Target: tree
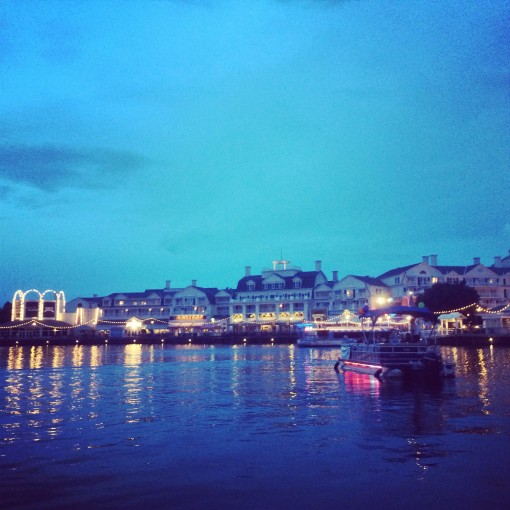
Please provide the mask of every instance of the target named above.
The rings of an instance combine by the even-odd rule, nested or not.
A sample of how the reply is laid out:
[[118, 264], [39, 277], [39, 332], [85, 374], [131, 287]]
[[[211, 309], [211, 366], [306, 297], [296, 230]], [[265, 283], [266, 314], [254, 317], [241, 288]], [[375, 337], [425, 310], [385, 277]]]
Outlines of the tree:
[[479, 325], [481, 318], [476, 315], [476, 309], [480, 298], [478, 292], [473, 288], [468, 286], [463, 282], [461, 283], [437, 283], [426, 289], [418, 299], [419, 302], [423, 302], [428, 309], [434, 312], [456, 310], [460, 311], [466, 316], [467, 320], [470, 325]]
[[8, 322], [11, 320], [11, 316], [12, 304], [11, 302], [7, 301], [0, 310], [0, 323], [3, 323]]

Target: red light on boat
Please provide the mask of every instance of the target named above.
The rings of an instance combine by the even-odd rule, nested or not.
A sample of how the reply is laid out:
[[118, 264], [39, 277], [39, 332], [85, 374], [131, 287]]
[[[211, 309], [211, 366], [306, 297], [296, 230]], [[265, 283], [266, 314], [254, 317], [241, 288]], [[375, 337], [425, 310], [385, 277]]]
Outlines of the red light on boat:
[[343, 361], [344, 365], [354, 366], [355, 367], [372, 368], [377, 370], [378, 369], [382, 369], [383, 367], [379, 365], [368, 364], [364, 363], [355, 362], [347, 361]]

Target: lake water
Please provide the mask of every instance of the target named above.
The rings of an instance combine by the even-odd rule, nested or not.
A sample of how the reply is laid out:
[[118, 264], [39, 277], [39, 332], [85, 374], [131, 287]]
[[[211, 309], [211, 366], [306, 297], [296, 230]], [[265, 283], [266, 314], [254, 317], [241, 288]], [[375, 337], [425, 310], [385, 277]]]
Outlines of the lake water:
[[291, 346], [152, 346], [135, 344], [123, 346], [0, 347], [0, 509], [244, 509], [399, 508], [510, 509], [510, 348], [446, 348], [457, 362], [457, 377], [433, 385], [408, 384], [395, 380], [383, 382], [366, 375], [334, 373], [333, 366], [338, 349], [308, 349]]

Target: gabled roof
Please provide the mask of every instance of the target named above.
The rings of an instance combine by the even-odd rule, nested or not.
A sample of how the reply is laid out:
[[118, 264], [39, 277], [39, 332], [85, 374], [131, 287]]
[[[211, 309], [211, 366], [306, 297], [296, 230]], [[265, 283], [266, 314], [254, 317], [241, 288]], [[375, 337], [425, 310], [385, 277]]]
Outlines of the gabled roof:
[[465, 274], [474, 268], [478, 266], [476, 265], [471, 265], [467, 266], [434, 266], [437, 270], [443, 274], [447, 274], [453, 272], [457, 273], [458, 274]]
[[118, 292], [110, 294], [103, 297], [108, 298], [113, 298], [117, 296], [121, 295], [126, 297], [126, 299], [145, 298], [151, 294], [156, 293], [159, 297], [163, 297], [164, 293], [162, 289], [149, 289], [142, 292]]
[[[474, 268], [481, 264], [472, 264], [467, 266], [451, 265], [435, 265], [430, 267], [438, 271], [444, 275], [449, 273], [454, 272], [460, 275], [466, 274]], [[393, 269], [386, 272], [379, 276], [378, 278], [381, 279], [399, 275], [415, 267], [419, 266], [421, 262], [414, 264]], [[495, 270], [495, 268], [491, 267], [487, 269]]]
[[224, 289], [217, 289], [216, 295], [219, 296], [223, 295], [221, 294], [226, 294], [231, 297], [235, 294], [235, 290], [234, 289], [226, 288]]
[[103, 297], [78, 297], [80, 298], [75, 298], [73, 299], [68, 301], [69, 304], [72, 301], [79, 300], [87, 302], [93, 304], [97, 304], [95, 305], [100, 306], [102, 303]]
[[409, 265], [397, 268], [390, 270], [377, 277], [380, 279], [387, 278], [393, 276], [398, 275], [420, 264], [418, 263]]
[[[301, 288], [314, 288], [317, 277], [322, 274], [324, 276], [322, 271], [299, 271], [292, 276], [288, 276], [276, 273], [284, 282], [284, 289], [295, 289], [294, 285], [294, 281], [299, 278], [302, 281]], [[248, 286], [248, 282], [254, 282], [256, 291], [266, 291], [263, 287], [263, 283], [268, 277], [263, 277], [260, 275], [250, 275], [242, 278], [238, 281], [237, 292], [245, 292], [249, 291]], [[324, 277], [325, 281], [323, 282], [327, 284], [327, 279]]]
[[490, 266], [489, 269], [495, 273], [499, 275], [508, 275], [510, 272], [510, 267], [500, 267]]
[[215, 297], [218, 292], [218, 288], [210, 288], [196, 287], [206, 294], [207, 297], [210, 303], [213, 304], [215, 303]]
[[367, 276], [350, 275], [353, 277], [367, 284], [368, 285], [384, 287], [388, 287], [387, 285], [378, 278], [371, 277], [367, 275]]

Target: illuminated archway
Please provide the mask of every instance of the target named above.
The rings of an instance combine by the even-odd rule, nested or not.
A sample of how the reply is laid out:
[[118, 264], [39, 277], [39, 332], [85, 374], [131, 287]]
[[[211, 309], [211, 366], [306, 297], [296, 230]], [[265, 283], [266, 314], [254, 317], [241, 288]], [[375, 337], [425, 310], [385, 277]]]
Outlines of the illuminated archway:
[[[56, 291], [48, 289], [41, 293], [36, 289], [31, 289], [26, 291], [18, 290], [14, 293], [11, 317], [11, 321], [20, 320], [33, 319], [42, 320], [45, 318], [59, 319], [65, 313], [65, 295], [63, 291]], [[32, 299], [26, 298], [35, 292], [37, 299]], [[54, 300], [45, 299], [46, 295], [53, 295]]]

